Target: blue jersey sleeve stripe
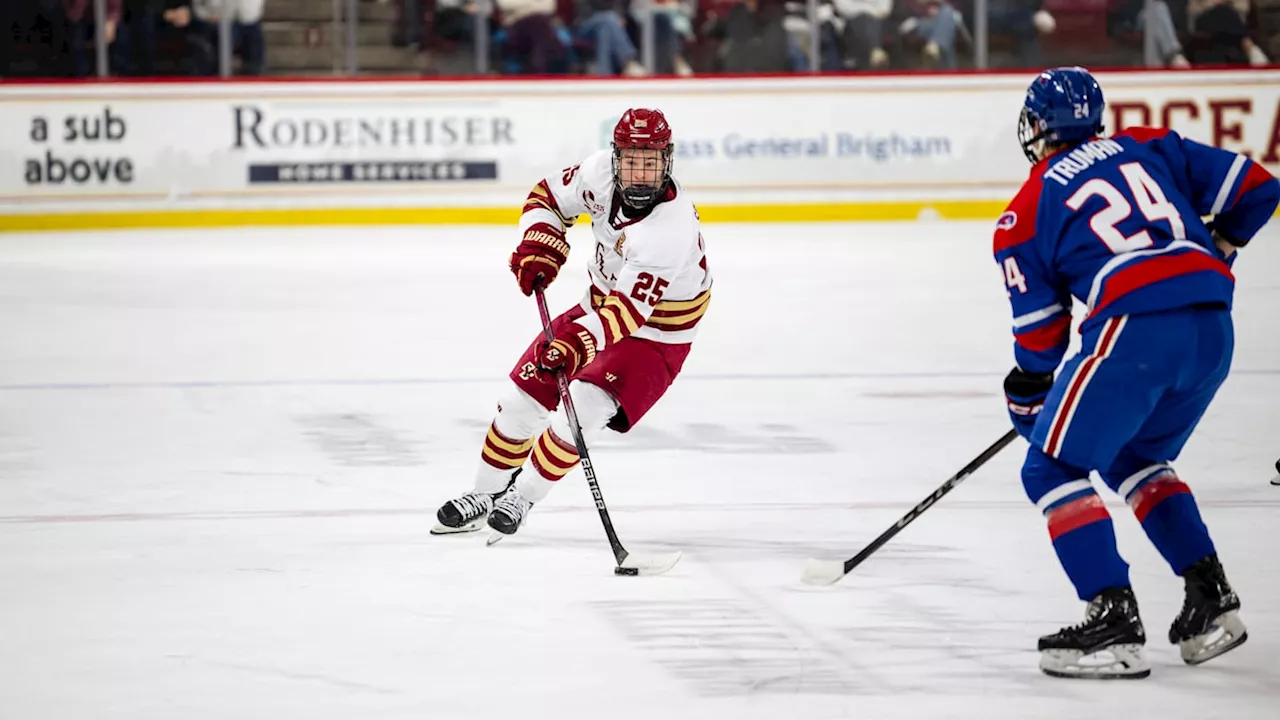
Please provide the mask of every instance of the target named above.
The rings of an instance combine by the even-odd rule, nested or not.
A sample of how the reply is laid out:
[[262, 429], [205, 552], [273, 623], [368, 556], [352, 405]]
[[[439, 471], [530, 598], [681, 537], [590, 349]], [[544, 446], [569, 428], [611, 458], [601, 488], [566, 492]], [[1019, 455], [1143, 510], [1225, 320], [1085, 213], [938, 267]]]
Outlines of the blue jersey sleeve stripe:
[[1046, 307], [1018, 316], [1013, 319], [1013, 328], [1018, 329], [1025, 328], [1050, 318], [1065, 311], [1064, 306], [1060, 303], [1055, 303]]
[[1237, 154], [1229, 169], [1216, 197], [1210, 213], [1212, 215], [1216, 215], [1225, 210], [1229, 200], [1233, 197], [1232, 191], [1241, 172], [1248, 160], [1245, 156]]

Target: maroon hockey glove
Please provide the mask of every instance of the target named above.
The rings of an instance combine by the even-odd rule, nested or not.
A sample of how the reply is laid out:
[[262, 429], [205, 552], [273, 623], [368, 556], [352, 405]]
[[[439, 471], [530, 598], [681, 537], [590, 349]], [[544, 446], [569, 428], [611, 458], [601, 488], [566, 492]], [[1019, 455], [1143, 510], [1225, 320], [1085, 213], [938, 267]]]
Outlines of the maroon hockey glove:
[[577, 323], [569, 323], [558, 332], [551, 343], [542, 343], [538, 358], [538, 368], [542, 373], [551, 374], [558, 372], [564, 372], [568, 378], [574, 377], [580, 369], [593, 361], [596, 355], [595, 340], [591, 333]]
[[544, 223], [538, 223], [527, 229], [522, 240], [510, 258], [510, 269], [515, 275], [521, 290], [527, 296], [531, 296], [536, 286], [546, 288], [554, 281], [560, 268], [566, 260], [569, 250], [563, 231]]

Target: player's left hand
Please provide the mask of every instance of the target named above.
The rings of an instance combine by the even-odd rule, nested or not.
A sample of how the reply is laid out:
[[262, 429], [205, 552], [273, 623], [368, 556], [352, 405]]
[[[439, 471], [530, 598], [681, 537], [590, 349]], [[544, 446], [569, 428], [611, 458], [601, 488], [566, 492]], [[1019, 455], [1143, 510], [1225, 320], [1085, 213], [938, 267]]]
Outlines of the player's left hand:
[[1041, 374], [1027, 373], [1020, 368], [1015, 366], [1005, 378], [1004, 387], [1009, 414], [1015, 428], [1022, 437], [1029, 440], [1036, 421], [1054, 382], [1053, 373]]
[[569, 250], [563, 231], [544, 223], [537, 223], [530, 227], [525, 233], [521, 242], [511, 256], [509, 266], [516, 278], [522, 292], [527, 296], [532, 295], [535, 290], [540, 288], [545, 289], [554, 281], [561, 267], [565, 263]]
[[594, 360], [596, 352], [594, 336], [577, 322], [569, 323], [558, 332], [552, 342], [542, 344], [537, 357], [540, 374], [553, 375], [557, 372], [564, 372], [569, 379], [575, 376], [580, 369]]

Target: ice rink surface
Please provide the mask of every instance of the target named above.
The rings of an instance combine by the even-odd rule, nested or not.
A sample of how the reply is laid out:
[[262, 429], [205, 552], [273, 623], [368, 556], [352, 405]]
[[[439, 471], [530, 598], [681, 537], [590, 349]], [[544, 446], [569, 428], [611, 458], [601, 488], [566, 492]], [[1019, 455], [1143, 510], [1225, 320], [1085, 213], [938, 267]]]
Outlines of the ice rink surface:
[[[1237, 651], [1196, 669], [1184, 666], [1164, 637], [1182, 591], [1125, 506], [1104, 489], [1147, 625], [1151, 678], [1113, 683], [1054, 680], [1037, 671], [1036, 636], [1081, 620], [1083, 608], [1057, 564], [1042, 518], [1024, 497], [1018, 475], [1025, 443], [1016, 442], [841, 583], [824, 589], [798, 582], [807, 557], [847, 558], [1007, 430], [1000, 383], [1011, 363], [1008, 304], [990, 250], [989, 223], [706, 227], [714, 299], [682, 378], [634, 433], [606, 436], [592, 448], [600, 483], [623, 541], [634, 549], [683, 549], [685, 559], [666, 577], [619, 578], [580, 470], [569, 475], [514, 538], [486, 549], [483, 536], [429, 537], [436, 506], [469, 488], [486, 428], [511, 363], [539, 329], [536, 309], [505, 270], [514, 230], [461, 228], [126, 232], [0, 236], [0, 720], [644, 719], [1029, 718], [1280, 719], [1280, 488], [1267, 484], [1280, 451], [1280, 231], [1265, 230], [1237, 263], [1237, 352], [1233, 372], [1177, 466], [1196, 494], [1242, 604], [1251, 639]], [[550, 295], [554, 311], [576, 302], [585, 287], [588, 231], [574, 229], [575, 254]]]

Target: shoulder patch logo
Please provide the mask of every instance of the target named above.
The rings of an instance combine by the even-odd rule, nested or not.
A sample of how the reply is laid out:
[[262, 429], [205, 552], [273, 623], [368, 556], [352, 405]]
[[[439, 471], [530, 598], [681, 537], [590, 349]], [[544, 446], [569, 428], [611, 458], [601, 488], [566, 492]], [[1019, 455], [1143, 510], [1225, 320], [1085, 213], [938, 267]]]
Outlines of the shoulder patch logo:
[[601, 203], [597, 202], [594, 193], [590, 190], [584, 190], [582, 196], [584, 204], [592, 213], [599, 214], [604, 214], [606, 210], [604, 206]]
[[1010, 211], [1006, 211], [1001, 215], [996, 224], [997, 229], [1004, 230], [1009, 230], [1016, 226], [1017, 222], [1017, 216], [1016, 212]]
[[614, 248], [615, 253], [622, 255], [624, 246], [626, 241], [626, 235], [625, 230], [615, 243]]

